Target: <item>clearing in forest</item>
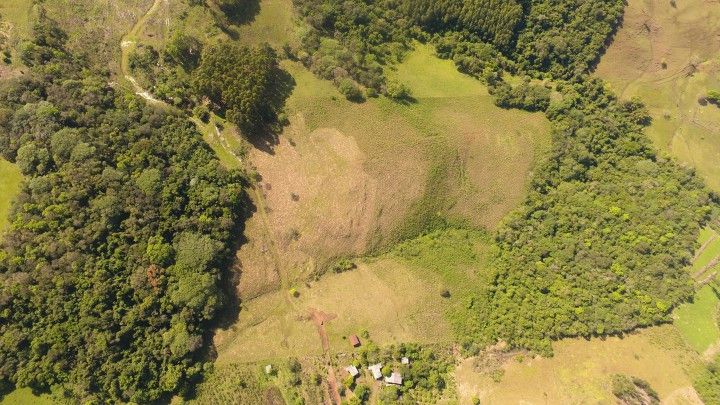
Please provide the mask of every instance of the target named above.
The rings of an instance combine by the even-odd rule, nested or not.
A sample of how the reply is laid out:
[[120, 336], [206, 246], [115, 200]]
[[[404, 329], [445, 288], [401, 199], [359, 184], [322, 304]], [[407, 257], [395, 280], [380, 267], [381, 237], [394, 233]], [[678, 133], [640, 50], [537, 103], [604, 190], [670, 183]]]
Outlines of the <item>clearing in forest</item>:
[[458, 72], [452, 62], [438, 59], [429, 46], [420, 45], [390, 74], [409, 85], [417, 102], [404, 104], [384, 98], [372, 99], [360, 104], [347, 101], [330, 82], [318, 78], [298, 63], [286, 62], [282, 65], [295, 79], [295, 88], [287, 103], [290, 124], [280, 136], [278, 144], [252, 150], [249, 157], [261, 178], [263, 212], [256, 213], [247, 223], [247, 241], [238, 254], [238, 265], [242, 269], [241, 297], [251, 298], [278, 287], [282, 272], [289, 280], [301, 280], [325, 267], [338, 257], [362, 255], [415, 235], [439, 223], [447, 221], [493, 229], [500, 219], [521, 201], [534, 164], [544, 156], [550, 145], [549, 124], [544, 115], [497, 108], [482, 83]]
[[8, 217], [13, 198], [19, 191], [22, 180], [22, 176], [19, 169], [11, 163], [1, 158], [0, 159], [0, 233], [4, 231], [9, 225]]
[[699, 99], [705, 96], [708, 90], [720, 90], [720, 8], [715, 1], [697, 0], [658, 2], [651, 0], [630, 0], [626, 8], [623, 23], [595, 72], [608, 81], [621, 98], [628, 99], [637, 95], [649, 108], [653, 122], [646, 132], [660, 149], [669, 153], [680, 161], [694, 166], [712, 189], [720, 192], [720, 107], [707, 103], [700, 103]]

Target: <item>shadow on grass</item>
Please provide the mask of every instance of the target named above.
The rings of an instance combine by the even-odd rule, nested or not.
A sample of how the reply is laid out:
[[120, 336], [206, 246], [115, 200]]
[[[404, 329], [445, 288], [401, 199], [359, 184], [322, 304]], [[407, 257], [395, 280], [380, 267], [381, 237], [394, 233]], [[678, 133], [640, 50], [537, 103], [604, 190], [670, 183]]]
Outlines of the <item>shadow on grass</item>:
[[246, 127], [241, 129], [246, 136], [249, 142], [256, 148], [266, 153], [274, 155], [274, 147], [279, 143], [279, 135], [288, 122], [283, 113], [285, 102], [292, 93], [296, 85], [294, 78], [286, 71], [281, 69], [277, 69], [272, 80], [273, 85], [268, 90], [266, 95], [268, 102], [263, 113], [263, 123], [254, 127]]

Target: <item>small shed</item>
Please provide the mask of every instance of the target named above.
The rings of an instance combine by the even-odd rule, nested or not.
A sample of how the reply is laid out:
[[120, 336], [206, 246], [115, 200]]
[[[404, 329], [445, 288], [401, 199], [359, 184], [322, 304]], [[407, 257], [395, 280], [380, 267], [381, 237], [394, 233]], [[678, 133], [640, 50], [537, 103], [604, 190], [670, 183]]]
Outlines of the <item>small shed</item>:
[[387, 384], [398, 385], [402, 385], [403, 380], [401, 374], [397, 372], [393, 372], [390, 377], [385, 377], [385, 381]]
[[401, 364], [407, 365], [410, 364], [410, 361], [408, 357], [402, 357], [401, 360]]
[[371, 372], [374, 378], [374, 379], [378, 380], [382, 378], [382, 363], [378, 363], [370, 366], [368, 368]]
[[265, 373], [269, 375], [272, 374], [273, 370], [273, 369], [272, 365], [269, 364], [265, 366]]
[[359, 375], [359, 371], [358, 370], [355, 366], [351, 365], [345, 368], [345, 369], [353, 378], [358, 376]]
[[351, 335], [349, 338], [350, 344], [351, 342], [352, 347], [359, 347], [361, 344], [359, 337], [356, 335]]

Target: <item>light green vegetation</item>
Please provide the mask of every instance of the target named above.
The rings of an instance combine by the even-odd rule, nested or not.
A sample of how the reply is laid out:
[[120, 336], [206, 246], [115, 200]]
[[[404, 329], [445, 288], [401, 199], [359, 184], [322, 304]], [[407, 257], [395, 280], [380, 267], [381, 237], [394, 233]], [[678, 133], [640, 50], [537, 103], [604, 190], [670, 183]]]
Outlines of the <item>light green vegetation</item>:
[[[325, 323], [331, 352], [347, 351], [350, 347], [345, 337], [366, 330], [373, 336], [373, 340], [382, 345], [401, 342], [448, 343], [452, 342], [452, 327], [447, 315], [456, 314], [464, 302], [463, 297], [470, 287], [477, 288], [487, 276], [488, 238], [482, 232], [456, 230], [436, 232], [402, 244], [388, 254], [360, 261], [357, 269], [334, 275], [328, 275], [311, 284], [299, 284], [295, 286], [300, 295], [287, 303], [288, 291], [282, 291], [264, 295], [246, 303], [238, 321], [232, 328], [218, 332], [215, 342], [219, 352], [218, 363], [258, 361], [296, 356], [318, 355], [323, 352], [315, 326], [307, 319], [311, 309], [326, 312], [330, 320]], [[447, 299], [440, 295], [446, 289], [452, 294]]]
[[236, 28], [240, 42], [246, 44], [258, 44], [267, 43], [278, 49], [285, 44], [296, 45], [299, 40], [299, 35], [295, 23], [296, 18], [292, 4], [292, 0], [262, 0], [260, 3], [260, 11], [255, 17], [251, 24], [242, 25]]
[[[717, 343], [720, 338], [720, 330], [718, 326], [717, 313], [719, 300], [716, 288], [711, 283], [702, 287], [695, 295], [693, 302], [681, 305], [674, 313], [674, 322], [689, 345], [699, 353], [703, 353]], [[720, 265], [716, 260], [720, 255], [720, 235], [710, 228], [705, 228], [699, 236], [699, 248], [690, 271], [694, 274], [696, 279], [703, 279], [719, 269]]]
[[33, 394], [31, 388], [23, 388], [21, 389], [17, 389], [6, 395], [0, 399], [0, 405], [53, 405], [54, 401], [46, 394], [39, 396]]
[[720, 192], [720, 113], [720, 109], [713, 105], [702, 105], [697, 101], [711, 89], [720, 88], [720, 42], [701, 38], [715, 38], [720, 32], [720, 7], [710, 7], [702, 0], [679, 1], [674, 7], [670, 2], [658, 3], [648, 0], [633, 0], [628, 3], [623, 24], [597, 69], [597, 74], [606, 79], [622, 99], [637, 96], [648, 106], [654, 122], [646, 131], [660, 150], [665, 151], [684, 163], [693, 165], [711, 188]]
[[692, 348], [701, 354], [712, 345], [717, 342], [720, 337], [716, 315], [719, 301], [716, 290], [711, 285], [706, 285], [697, 292], [692, 303], [681, 305], [674, 313], [675, 318], [674, 323], [676, 325], [683, 337]]
[[18, 168], [14, 165], [0, 158], [0, 232], [3, 232], [9, 225], [8, 219], [9, 211], [11, 206], [12, 200], [18, 191], [22, 180], [22, 176]]
[[476, 359], [471, 358], [462, 362], [455, 373], [461, 403], [469, 403], [469, 399], [475, 395], [484, 404], [530, 403], [615, 403], [611, 390], [610, 377], [616, 373], [630, 375], [645, 379], [659, 394], [662, 401], [669, 404], [701, 404], [691, 384], [690, 375], [700, 363], [698, 355], [686, 347], [678, 331], [670, 325], [646, 329], [623, 338], [613, 337], [602, 339], [571, 339], [555, 342], [553, 358], [536, 358], [526, 356], [509, 360], [503, 368], [504, 374], [499, 383], [475, 369]]

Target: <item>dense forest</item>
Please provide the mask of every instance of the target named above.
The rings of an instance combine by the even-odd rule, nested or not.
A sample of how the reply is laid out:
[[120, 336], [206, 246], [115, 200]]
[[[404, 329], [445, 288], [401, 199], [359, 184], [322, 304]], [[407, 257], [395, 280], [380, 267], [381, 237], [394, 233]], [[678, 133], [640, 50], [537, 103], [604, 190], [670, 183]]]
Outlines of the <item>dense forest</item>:
[[619, 102], [598, 79], [586, 81], [563, 88], [563, 100], [551, 105], [547, 113], [554, 125], [554, 148], [551, 159], [536, 173], [526, 204], [506, 220], [496, 237], [500, 250], [488, 306], [480, 311], [482, 320], [487, 320], [486, 331], [515, 345], [550, 352], [550, 340], [568, 336], [589, 336], [620, 333], [638, 327], [669, 321], [671, 308], [691, 297], [693, 289], [689, 273], [685, 269], [691, 260], [699, 228], [711, 215], [711, 196], [693, 172], [655, 154], [642, 131], [649, 118], [643, 106], [635, 101]]
[[65, 34], [42, 13], [34, 29], [34, 40], [24, 45], [22, 57], [33, 71], [0, 87], [0, 146], [5, 157], [17, 163], [27, 178], [12, 212], [12, 229], [3, 240], [0, 252], [0, 382], [4, 389], [14, 385], [52, 391], [59, 397], [67, 396], [86, 402], [128, 401], [146, 403], [185, 389], [204, 369], [199, 353], [207, 336], [208, 326], [225, 299], [221, 291], [222, 269], [226, 268], [243, 208], [242, 173], [225, 171], [188, 120], [147, 107], [140, 100], [109, 88], [107, 74], [95, 71], [64, 49]]

